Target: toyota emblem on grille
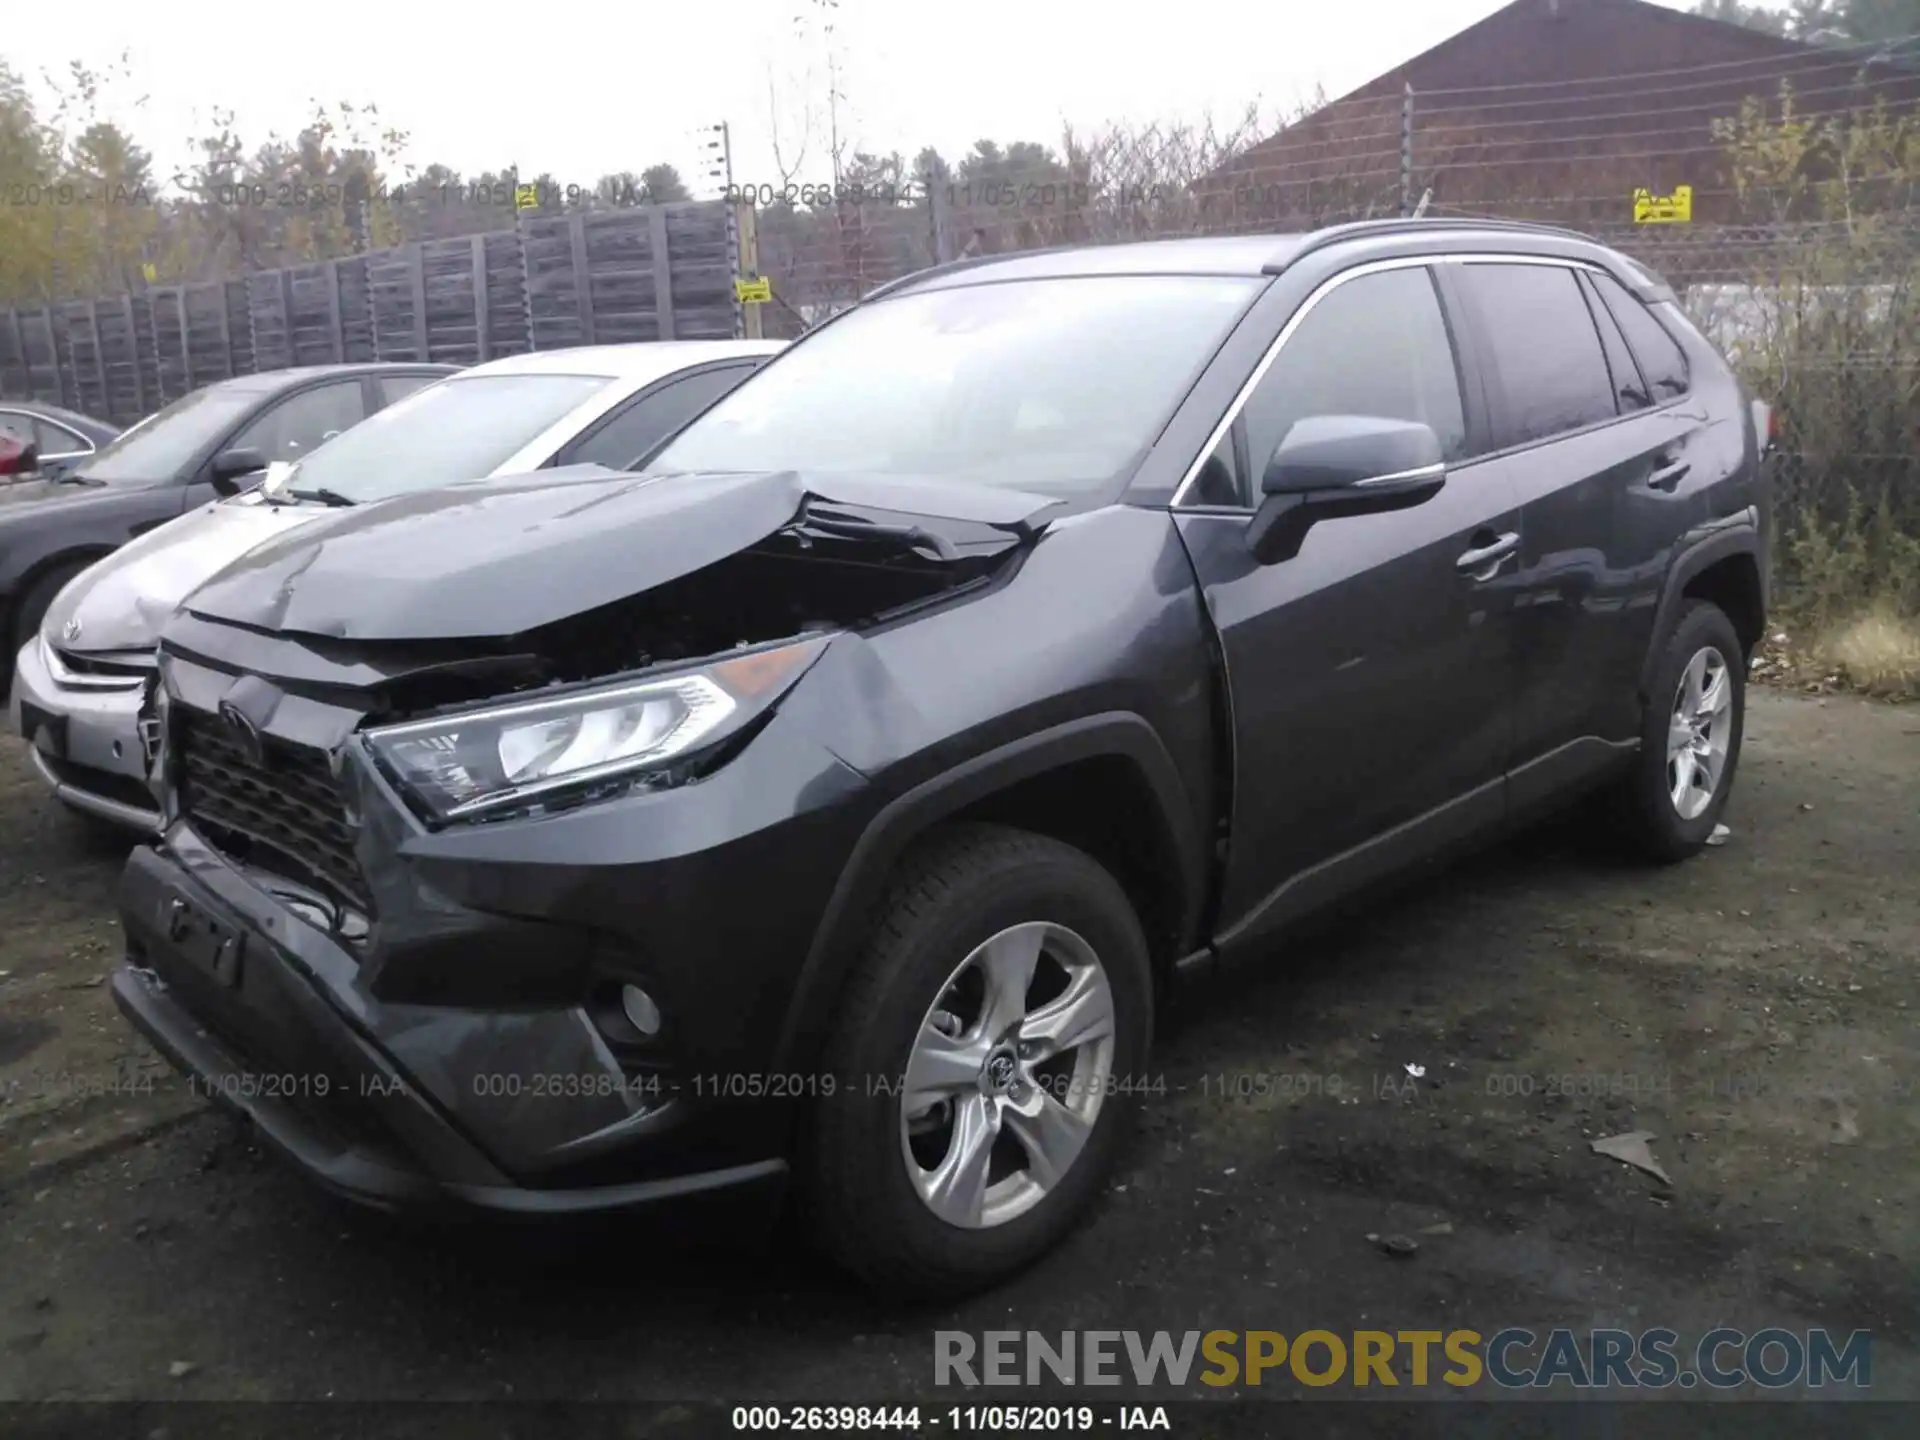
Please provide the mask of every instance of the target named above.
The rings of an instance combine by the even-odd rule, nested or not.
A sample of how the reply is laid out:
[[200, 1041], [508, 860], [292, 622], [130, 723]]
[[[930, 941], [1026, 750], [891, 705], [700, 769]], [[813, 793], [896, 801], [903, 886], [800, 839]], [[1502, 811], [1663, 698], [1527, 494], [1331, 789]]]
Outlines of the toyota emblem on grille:
[[219, 705], [219, 715], [232, 732], [237, 743], [248, 760], [255, 764], [263, 763], [264, 749], [258, 725], [232, 700], [223, 699]]
[[68, 620], [63, 627], [62, 634], [64, 640], [69, 643], [77, 642], [82, 632], [82, 621], [76, 617]]

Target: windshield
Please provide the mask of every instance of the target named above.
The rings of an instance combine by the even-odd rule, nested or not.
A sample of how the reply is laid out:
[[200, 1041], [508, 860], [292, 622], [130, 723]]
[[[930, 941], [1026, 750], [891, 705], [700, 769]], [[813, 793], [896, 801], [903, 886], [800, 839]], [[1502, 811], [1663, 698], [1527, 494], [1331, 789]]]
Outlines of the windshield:
[[285, 474], [275, 492], [330, 492], [358, 503], [487, 477], [550, 426], [613, 383], [606, 374], [464, 374], [423, 387], [326, 442]]
[[149, 416], [98, 450], [79, 468], [80, 477], [90, 480], [123, 483], [153, 483], [174, 480], [195, 455], [260, 402], [260, 393], [218, 385], [202, 388]]
[[274, 492], [329, 492], [357, 504], [487, 476], [552, 425], [613, 382], [609, 377], [566, 374], [497, 374], [454, 377], [420, 388], [322, 445], [286, 472]]
[[785, 353], [695, 421], [646, 467], [652, 471], [798, 470], [804, 472], [870, 472], [1077, 496], [1105, 489], [1130, 474], [1192, 382], [1264, 283], [1252, 278], [1205, 276], [1109, 276], [1020, 281], [901, 296], [857, 309]]

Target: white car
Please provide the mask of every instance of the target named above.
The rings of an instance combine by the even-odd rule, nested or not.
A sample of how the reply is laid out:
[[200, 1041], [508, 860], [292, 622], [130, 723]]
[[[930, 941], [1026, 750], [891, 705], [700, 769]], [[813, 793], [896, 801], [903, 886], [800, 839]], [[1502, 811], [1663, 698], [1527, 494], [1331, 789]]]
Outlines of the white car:
[[11, 722], [19, 734], [23, 704], [63, 722], [64, 753], [56, 759], [34, 749], [37, 770], [61, 801], [118, 825], [151, 832], [160, 818], [144, 796], [148, 756], [139, 715], [160, 629], [186, 595], [210, 576], [271, 536], [324, 514], [330, 506], [368, 502], [452, 483], [569, 464], [629, 465], [731, 389], [784, 346], [779, 341], [675, 341], [550, 350], [483, 363], [415, 391], [289, 465], [272, 466], [262, 484], [243, 494], [213, 502], [138, 537], [77, 576], [53, 599], [36, 638], [21, 649], [14, 672]]

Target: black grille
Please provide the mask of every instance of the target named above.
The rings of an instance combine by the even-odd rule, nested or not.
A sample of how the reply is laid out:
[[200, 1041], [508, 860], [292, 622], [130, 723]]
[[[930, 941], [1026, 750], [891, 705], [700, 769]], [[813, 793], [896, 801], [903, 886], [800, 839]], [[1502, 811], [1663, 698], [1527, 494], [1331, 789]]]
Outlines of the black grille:
[[371, 914], [370, 894], [354, 852], [355, 830], [324, 753], [263, 736], [263, 761], [252, 761], [226, 725], [216, 717], [184, 708], [176, 710], [175, 741], [178, 747], [181, 809], [213, 844], [244, 861], [323, 889]]
[[156, 667], [152, 657], [118, 657], [106, 655], [87, 655], [56, 648], [56, 653], [61, 663], [73, 674], [108, 679], [142, 679], [152, 674]]

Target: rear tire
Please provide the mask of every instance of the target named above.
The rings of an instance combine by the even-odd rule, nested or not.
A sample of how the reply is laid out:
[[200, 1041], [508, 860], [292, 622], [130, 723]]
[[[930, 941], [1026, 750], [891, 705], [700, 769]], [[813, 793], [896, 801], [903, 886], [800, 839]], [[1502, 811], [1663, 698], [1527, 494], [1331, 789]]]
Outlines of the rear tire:
[[1147, 943], [1132, 907], [1114, 877], [1083, 852], [1048, 837], [998, 826], [958, 826], [908, 860], [881, 905], [871, 941], [844, 994], [821, 1069], [834, 1077], [832, 1093], [819, 1098], [803, 1159], [803, 1203], [815, 1240], [828, 1255], [873, 1287], [893, 1295], [952, 1296], [992, 1285], [1036, 1260], [1067, 1232], [1100, 1191], [1123, 1137], [1151, 1039], [1153, 989]]
[[1729, 800], [1743, 739], [1747, 654], [1730, 617], [1710, 601], [1688, 601], [1656, 662], [1637, 755], [1610, 798], [1617, 834], [1636, 854], [1659, 863], [1673, 863], [1694, 855], [1707, 843]]

